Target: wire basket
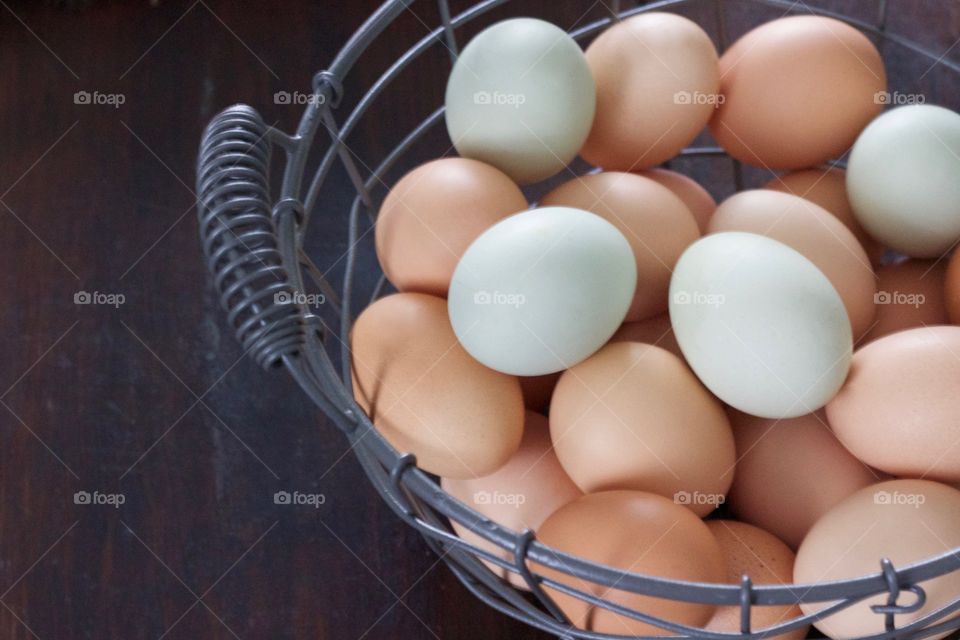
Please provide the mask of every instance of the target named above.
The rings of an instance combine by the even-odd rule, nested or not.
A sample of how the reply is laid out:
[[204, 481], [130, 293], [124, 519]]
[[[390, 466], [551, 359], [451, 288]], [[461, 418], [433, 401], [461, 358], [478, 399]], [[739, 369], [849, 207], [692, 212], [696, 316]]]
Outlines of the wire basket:
[[[361, 248], [376, 213], [377, 192], [385, 190], [384, 177], [403, 162], [413, 146], [444, 121], [442, 105], [415, 127], [374, 168], [360, 167], [346, 145], [361, 118], [376, 101], [389, 100], [391, 84], [410, 63], [435, 44], [445, 46], [455, 60], [460, 29], [510, 2], [506, 0], [484, 0], [455, 16], [445, 0], [435, 0], [441, 23], [387, 67], [349, 113], [338, 114], [345, 79], [360, 57], [409, 6], [413, 0], [387, 0], [350, 39], [327, 69], [313, 77], [312, 92], [295, 134], [289, 135], [266, 124], [256, 109], [234, 104], [213, 118], [206, 129], [200, 147], [197, 172], [200, 235], [208, 267], [228, 318], [244, 350], [266, 369], [283, 368], [342, 431], [371, 482], [397, 516], [419, 531], [470, 592], [500, 612], [562, 638], [592, 639], [625, 637], [575, 629], [545, 591], [544, 586], [664, 630], [668, 636], [717, 640], [762, 638], [795, 630], [879, 594], [887, 594], [886, 604], [871, 607], [885, 621], [886, 631], [869, 639], [930, 637], [960, 628], [960, 593], [952, 603], [900, 627], [896, 615], [917, 612], [927, 600], [921, 582], [960, 570], [960, 549], [908, 566], [894, 567], [888, 560], [877, 558], [877, 572], [854, 579], [809, 585], [754, 585], [746, 575], [740, 585], [698, 584], [628, 573], [568, 555], [540, 544], [532, 531], [515, 532], [498, 525], [445, 493], [434, 478], [418, 469], [414, 455], [397, 451], [380, 435], [353, 398], [348, 333], [355, 313], [382, 293], [386, 285], [382, 275], [359, 305], [356, 301]], [[312, 215], [323, 213], [317, 205], [335, 166], [345, 171], [356, 192], [348, 219], [344, 276], [339, 291], [327, 281], [302, 248]], [[531, 565], [547, 567], [580, 583], [673, 600], [741, 608], [741, 633], [723, 633], [682, 625], [621, 606], [537, 573]], [[887, 1], [876, 2], [876, 20], [868, 22], [787, 0], [741, 0], [787, 13], [794, 11], [812, 12], [845, 21], [883, 44], [891, 44], [960, 78], [960, 66], [907, 38], [886, 31]], [[721, 45], [726, 43], [724, 0], [659, 0], [628, 9], [613, 1], [609, 15], [570, 32], [577, 41], [593, 37], [616, 20], [636, 14], [700, 3], [713, 8]], [[751, 628], [752, 606], [791, 605], [801, 602], [830, 602], [826, 609], [763, 629]], [[507, 553], [510, 560], [462, 540], [448, 523], [454, 520]], [[271, 196], [271, 154], [277, 148], [285, 155], [279, 195]], [[329, 137], [308, 183], [306, 169], [315, 137], [322, 126]], [[524, 594], [488, 568], [483, 561], [523, 578], [532, 595]], [[723, 158], [721, 148], [686, 148], [683, 158]], [[743, 187], [744, 169], [731, 160], [736, 189]], [[308, 293], [325, 296], [324, 313], [308, 303]]]

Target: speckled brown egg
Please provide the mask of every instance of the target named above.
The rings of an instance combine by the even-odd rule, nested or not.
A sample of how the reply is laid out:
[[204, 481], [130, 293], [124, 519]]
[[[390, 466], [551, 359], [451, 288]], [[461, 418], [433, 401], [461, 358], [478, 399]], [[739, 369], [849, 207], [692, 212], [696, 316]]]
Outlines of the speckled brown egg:
[[944, 296], [947, 266], [944, 261], [911, 259], [877, 268], [878, 288], [875, 298], [876, 308], [875, 323], [864, 339], [864, 343], [902, 330], [931, 325], [949, 324]]
[[488, 475], [506, 463], [519, 447], [523, 431], [524, 405], [518, 378], [488, 369], [472, 358], [460, 345], [449, 323], [445, 300], [425, 294], [401, 293], [384, 297], [365, 309], [357, 319], [351, 334], [354, 396], [380, 432], [398, 451], [415, 453], [420, 468], [444, 477], [464, 478]]

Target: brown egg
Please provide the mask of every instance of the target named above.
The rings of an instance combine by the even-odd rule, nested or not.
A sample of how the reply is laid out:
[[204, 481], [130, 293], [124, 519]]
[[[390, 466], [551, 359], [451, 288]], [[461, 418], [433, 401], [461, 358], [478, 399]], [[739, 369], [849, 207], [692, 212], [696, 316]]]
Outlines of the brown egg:
[[613, 342], [563, 374], [554, 393], [550, 414], [551, 433], [558, 458], [574, 482], [587, 493], [616, 489], [632, 489], [656, 493], [689, 507], [701, 517], [722, 503], [733, 479], [735, 459], [735, 446], [729, 423], [720, 402], [709, 393], [680, 358], [661, 348], [634, 342]]
[[875, 297], [876, 309], [875, 324], [863, 340], [870, 341], [902, 330], [932, 325], [949, 324], [944, 297], [947, 264], [942, 261], [912, 259], [881, 267], [877, 270], [878, 290]]
[[624, 323], [611, 338], [610, 342], [639, 342], [660, 347], [683, 359], [682, 353], [674, 335], [668, 312], [641, 321]]
[[562, 372], [555, 373], [538, 376], [520, 376], [519, 379], [524, 399], [525, 405], [528, 410], [540, 413], [548, 410], [553, 391]]
[[640, 320], [666, 311], [668, 304], [668, 291], [671, 271], [682, 252], [700, 236], [696, 222], [686, 205], [667, 188], [649, 179], [636, 174], [615, 172], [605, 172], [578, 177], [561, 185], [541, 199], [540, 206], [569, 206], [592, 212], [611, 222], [627, 238], [636, 259], [638, 284], [634, 298], [626, 317], [627, 321]]
[[[522, 440], [518, 450], [505, 465], [490, 475], [473, 479], [442, 479], [442, 487], [455, 498], [471, 507], [492, 521], [518, 532], [528, 529], [537, 530], [553, 512], [583, 494], [564, 472], [552, 448], [548, 422], [544, 416], [528, 411]], [[451, 521], [453, 528], [464, 539], [505, 559], [512, 561], [512, 554], [487, 541], [458, 522]], [[517, 586], [526, 588], [526, 582], [517, 574], [485, 562], [496, 573]]]
[[879, 480], [878, 474], [859, 461], [844, 448], [830, 430], [823, 411], [792, 419], [778, 420], [755, 417], [729, 408], [728, 412], [736, 443], [737, 457], [736, 477], [727, 497], [732, 511], [740, 519], [772, 533], [796, 549], [812, 525], [832, 507], [854, 492]]
[[879, 266], [884, 253], [884, 248], [864, 230], [855, 217], [847, 196], [846, 185], [846, 171], [838, 168], [809, 169], [792, 172], [772, 179], [762, 188], [785, 192], [804, 198], [823, 208], [836, 217], [853, 233], [869, 257], [873, 266]]
[[948, 482], [960, 482], [960, 432], [958, 426], [960, 405], [960, 326], [935, 326], [901, 331], [871, 342], [854, 353], [848, 379], [837, 395], [827, 406], [829, 421], [840, 441], [856, 456], [871, 466], [896, 476], [926, 478]]
[[[731, 520], [712, 520], [705, 522], [719, 544], [726, 563], [726, 583], [739, 585], [743, 575], [749, 576], [755, 585], [784, 585], [792, 583], [795, 557], [794, 552], [777, 537], [755, 526]], [[769, 627], [787, 622], [801, 615], [799, 606], [758, 606], [751, 609], [751, 628], [758, 633]], [[741, 607], [734, 606], [719, 607], [705, 628], [710, 631], [740, 633]], [[796, 630], [770, 637], [786, 640], [804, 640], [809, 629], [807, 625]]]
[[868, 257], [852, 233], [835, 217], [822, 208], [805, 199], [785, 193], [759, 189], [740, 192], [721, 203], [710, 220], [708, 232], [741, 231], [764, 235], [791, 247], [806, 257], [823, 272], [840, 294], [849, 317], [855, 339], [870, 329], [875, 314], [874, 295], [876, 291], [876, 278]]
[[628, 171], [653, 167], [675, 156], [703, 130], [715, 109], [720, 82], [717, 52], [710, 38], [696, 23], [676, 14], [651, 12], [618, 22], [595, 39], [586, 50], [586, 57], [596, 82], [596, 110], [592, 129], [580, 153], [586, 161], [608, 170]]
[[[880, 558], [888, 558], [896, 569], [960, 549], [960, 491], [935, 482], [918, 480], [893, 480], [864, 488], [837, 505], [814, 526], [798, 551], [794, 573], [795, 583], [824, 582], [862, 577], [879, 572]], [[887, 604], [888, 593], [882, 593], [814, 623], [819, 630], [833, 638], [863, 637], [885, 632], [884, 617], [872, 611], [870, 606]], [[896, 615], [897, 628], [902, 627], [954, 601], [960, 593], [960, 572], [954, 572], [921, 583], [927, 597], [926, 604], [917, 611]], [[834, 603], [801, 604], [804, 614], [814, 613]], [[901, 603], [914, 603], [915, 595], [904, 592]], [[931, 637], [935, 639], [950, 635], [949, 631]], [[958, 616], [954, 611], [947, 619]]]
[[415, 453], [420, 468], [443, 477], [462, 478], [488, 475], [506, 463], [518, 448], [522, 436], [524, 416], [523, 398], [517, 378], [488, 369], [472, 358], [460, 345], [449, 323], [445, 300], [424, 294], [401, 293], [384, 297], [365, 309], [356, 320], [351, 336], [354, 389], [354, 397], [387, 440], [400, 451]]
[[740, 38], [725, 52], [720, 61], [722, 102], [710, 124], [710, 129], [717, 142], [734, 157], [749, 164], [774, 169], [795, 169], [815, 166], [846, 152], [869, 122], [880, 113], [886, 88], [886, 76], [882, 59], [876, 48], [861, 32], [836, 19], [807, 15], [787, 17], [765, 23]]
[[380, 210], [375, 227], [376, 251], [385, 275], [398, 290], [428, 293], [438, 296], [445, 296], [456, 265], [468, 246], [485, 230], [503, 218], [526, 209], [528, 205], [518, 186], [505, 174], [493, 167], [476, 160], [452, 157], [435, 160], [417, 167], [398, 181], [388, 194]]
[[654, 168], [637, 173], [643, 176], [653, 180], [668, 188], [684, 202], [696, 220], [701, 233], [705, 233], [709, 219], [716, 208], [717, 203], [707, 190], [690, 177], [675, 171], [659, 168]]
[[945, 279], [945, 302], [950, 321], [954, 324], [960, 324], [960, 251], [955, 251], [950, 259]]
[[[718, 543], [705, 524], [691, 512], [660, 496], [637, 491], [612, 491], [587, 495], [566, 505], [549, 517], [538, 532], [538, 540], [553, 548], [572, 555], [634, 573], [678, 580], [713, 583], [722, 581], [724, 574], [723, 558]], [[704, 625], [716, 611], [714, 606], [644, 596], [585, 582], [545, 567], [536, 567], [543, 575], [618, 604], [674, 622], [696, 626]], [[586, 603], [569, 595], [547, 588], [559, 606], [576, 626], [598, 632], [635, 635], [673, 635], [673, 633]]]

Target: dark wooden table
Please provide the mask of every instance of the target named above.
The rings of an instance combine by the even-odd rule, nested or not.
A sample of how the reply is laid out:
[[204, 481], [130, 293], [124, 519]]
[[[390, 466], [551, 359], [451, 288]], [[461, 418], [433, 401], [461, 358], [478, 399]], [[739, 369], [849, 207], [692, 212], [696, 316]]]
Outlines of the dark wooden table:
[[[303, 0], [263, 3], [218, 1], [42, 3], [5, 1], [0, 4], [0, 325], [3, 337], [0, 394], [0, 640], [173, 639], [545, 638], [475, 602], [421, 541], [382, 505], [336, 431], [283, 373], [268, 374], [242, 355], [207, 284], [197, 238], [193, 171], [200, 131], [213, 114], [232, 102], [250, 102], [286, 131], [294, 127], [302, 106], [273, 104], [275, 91], [307, 91], [312, 73], [323, 67], [378, 1], [320, 2]], [[352, 143], [359, 157], [375, 161], [438, 102], [443, 83], [435, 79], [432, 91], [406, 91], [393, 101], [392, 111], [365, 122]], [[431, 8], [405, 16], [365, 63], [346, 99], [348, 105], [394, 57], [438, 22], [431, 2]], [[322, 266], [335, 270], [345, 244], [342, 217], [350, 195], [345, 176], [335, 171], [322, 203], [334, 231], [311, 238], [310, 248]], [[958, 13], [917, 26], [934, 2], [891, 0], [905, 10], [904, 28], [924, 34], [935, 50], [946, 50], [958, 33]], [[445, 51], [435, 51], [404, 81], [419, 88], [448, 70]], [[294, 490], [326, 497], [320, 508], [275, 505], [274, 492]], [[565, 6], [557, 22], [569, 27], [581, 18], [581, 7]], [[873, 3], [853, 0], [835, 4], [870, 16]], [[557, 3], [529, 2], [542, 10]]]

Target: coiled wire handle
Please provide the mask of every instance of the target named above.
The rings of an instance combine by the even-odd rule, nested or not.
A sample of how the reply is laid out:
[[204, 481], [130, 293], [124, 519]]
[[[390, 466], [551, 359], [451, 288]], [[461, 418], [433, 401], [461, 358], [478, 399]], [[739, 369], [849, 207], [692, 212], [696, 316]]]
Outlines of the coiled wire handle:
[[257, 111], [247, 105], [233, 105], [215, 116], [205, 130], [200, 147], [197, 172], [198, 212], [201, 240], [208, 267], [223, 306], [243, 348], [264, 368], [274, 367], [283, 357], [297, 354], [304, 344], [306, 330], [278, 246], [276, 231], [272, 217], [269, 190], [269, 169], [271, 150], [268, 128]]

